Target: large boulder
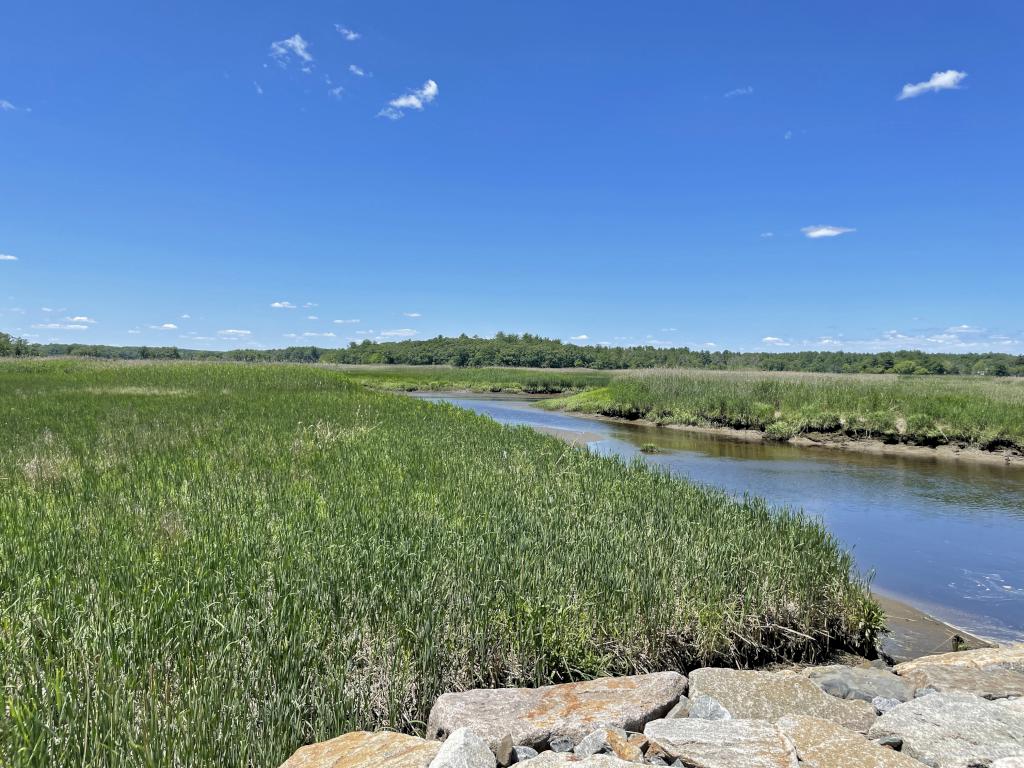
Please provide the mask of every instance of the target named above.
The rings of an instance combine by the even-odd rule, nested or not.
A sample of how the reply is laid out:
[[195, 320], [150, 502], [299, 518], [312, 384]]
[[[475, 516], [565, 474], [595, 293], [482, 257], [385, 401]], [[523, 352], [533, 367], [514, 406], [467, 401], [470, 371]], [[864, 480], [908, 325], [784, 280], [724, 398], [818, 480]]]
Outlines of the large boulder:
[[793, 746], [775, 725], [764, 721], [752, 720], [708, 720], [688, 718], [655, 720], [647, 725], [643, 733], [649, 740], [648, 756], [662, 757], [667, 762], [679, 760], [683, 765], [694, 768], [797, 768], [797, 756]]
[[803, 716], [790, 716], [779, 719], [777, 726], [788, 737], [795, 748], [802, 767], [813, 768], [923, 768], [921, 763], [896, 751], [877, 745], [861, 735], [850, 731], [829, 721], [818, 718]]
[[878, 697], [897, 700], [903, 702], [912, 698], [915, 687], [889, 670], [870, 666], [851, 667], [842, 665], [830, 665], [805, 669], [802, 673], [829, 694], [846, 699], [860, 699], [869, 702]]
[[1024, 748], [1024, 712], [971, 694], [959, 693], [931, 693], [895, 707], [878, 718], [868, 731], [868, 739], [896, 738], [902, 741], [902, 753], [936, 768], [964, 768], [987, 764], [1000, 758], [1019, 756]]
[[469, 727], [495, 749], [505, 735], [511, 735], [513, 743], [543, 750], [554, 738], [565, 738], [576, 744], [597, 728], [620, 728], [629, 731], [640, 731], [646, 723], [667, 713], [686, 691], [688, 679], [675, 671], [652, 674], [594, 680], [530, 689], [480, 689], [442, 695], [433, 706], [427, 725], [427, 738], [443, 739], [458, 728]]
[[690, 673], [690, 701], [694, 701], [700, 696], [709, 696], [719, 703], [733, 718], [775, 721], [787, 715], [804, 715], [826, 719], [851, 730], [865, 732], [877, 716], [874, 707], [866, 701], [841, 699], [827, 694], [817, 685], [805, 676], [790, 671], [770, 672], [716, 668], [703, 668]]
[[469, 729], [461, 728], [450, 734], [428, 768], [496, 768], [497, 764], [495, 755], [484, 741]]
[[966, 692], [990, 699], [997, 699], [1012, 696], [1024, 696], [1024, 674], [1012, 669], [993, 666], [982, 668], [934, 664], [919, 666], [904, 674], [904, 678], [916, 688], [931, 688], [939, 692]]
[[906, 675], [922, 667], [938, 665], [952, 667], [965, 667], [979, 669], [986, 669], [994, 667], [1013, 670], [1024, 673], [1024, 642], [1006, 646], [948, 653], [923, 657], [896, 665], [894, 671], [900, 675]]
[[352, 732], [330, 740], [300, 747], [280, 768], [428, 768], [441, 748], [440, 743], [406, 735], [388, 732]]
[[571, 766], [571, 768], [636, 768], [636, 764], [622, 760], [614, 756], [597, 754], [581, 758], [571, 753], [559, 753], [547, 751], [528, 761], [529, 768], [545, 768], [549, 766]]

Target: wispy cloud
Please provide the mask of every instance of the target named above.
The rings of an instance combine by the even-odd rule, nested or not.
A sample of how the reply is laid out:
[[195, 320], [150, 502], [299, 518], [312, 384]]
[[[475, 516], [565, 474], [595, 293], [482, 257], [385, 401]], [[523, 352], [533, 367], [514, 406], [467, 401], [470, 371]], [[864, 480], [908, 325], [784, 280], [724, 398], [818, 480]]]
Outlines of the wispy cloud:
[[315, 315], [309, 315], [308, 317], [307, 315], [307, 320], [314, 321], [319, 320], [319, 317]]
[[366, 73], [362, 68], [355, 64], [350, 64], [348, 68], [349, 72], [359, 77], [364, 77]]
[[313, 62], [313, 57], [309, 50], [309, 44], [300, 34], [296, 34], [284, 40], [273, 42], [270, 48], [270, 56], [284, 68], [295, 58], [303, 62], [307, 65]]
[[353, 30], [337, 24], [335, 26], [338, 33], [341, 34], [344, 39], [350, 42], [353, 42], [361, 38], [361, 34]]
[[54, 323], [43, 323], [33, 324], [31, 327], [35, 329], [62, 330], [88, 330], [89, 326], [87, 324], [79, 323]]
[[297, 309], [296, 305], [295, 305], [288, 301], [273, 301], [270, 306], [276, 309]]
[[413, 329], [405, 328], [400, 329], [382, 330], [379, 335], [380, 338], [390, 339], [391, 338], [408, 338], [417, 335], [418, 331]]
[[305, 332], [301, 335], [304, 337], [327, 337], [332, 338], [337, 335], [333, 332], [327, 331], [329, 332]]
[[772, 336], [766, 336], [762, 338], [762, 342], [769, 345], [778, 346], [790, 346], [789, 342], [788, 342], [781, 338]]
[[760, 234], [760, 238], [765, 239], [769, 239], [774, 237], [774, 233], [770, 231], [767, 231]]
[[570, 337], [570, 340], [577, 341], [584, 341], [589, 340], [589, 336], [586, 334], [581, 334]]
[[0, 99], [0, 111], [17, 111], [18, 108], [11, 102], [5, 99]]
[[737, 88], [729, 91], [723, 94], [723, 98], [727, 99], [741, 96], [745, 96], [753, 94], [754, 90], [753, 86], [748, 85], [748, 86]]
[[828, 225], [814, 225], [802, 228], [801, 231], [807, 237], [813, 239], [833, 237], [857, 231], [854, 228], [840, 227]]
[[237, 338], [246, 337], [251, 335], [251, 331], [242, 329], [224, 329], [217, 332], [219, 336], [230, 338]]
[[343, 325], [348, 324], [356, 324], [360, 323], [360, 319], [337, 319], [332, 322], [335, 324]]
[[418, 318], [422, 316], [421, 313], [417, 312], [404, 312], [402, 313], [405, 317], [412, 318]]
[[961, 82], [967, 77], [967, 73], [955, 70], [933, 73], [927, 81], [912, 84], [908, 83], [904, 85], [897, 100], [903, 100], [916, 97], [927, 92], [936, 92], [944, 90], [958, 89]]
[[303, 309], [310, 309], [319, 306], [318, 303], [314, 302], [307, 301], [302, 304]]
[[177, 330], [178, 326], [173, 323], [168, 322], [162, 324], [149, 326], [150, 329], [164, 331], [173, 330]]
[[191, 319], [191, 315], [187, 313], [180, 315], [181, 319]]
[[425, 105], [433, 101], [438, 94], [439, 90], [437, 83], [433, 79], [428, 79], [421, 88], [410, 92], [391, 100], [387, 106], [377, 114], [392, 120], [397, 120], [404, 116], [404, 111], [410, 109], [421, 111]]
[[4, 254], [0, 253], [0, 261], [17, 261], [19, 257], [9, 254]]
[[262, 87], [258, 82], [254, 81], [253, 84], [257, 94], [262, 96], [264, 92]]
[[77, 323], [94, 324], [98, 321], [87, 316], [80, 316], [73, 316], [65, 318], [68, 322]]
[[343, 86], [339, 85], [328, 89], [328, 94], [333, 98], [340, 100], [345, 90]]

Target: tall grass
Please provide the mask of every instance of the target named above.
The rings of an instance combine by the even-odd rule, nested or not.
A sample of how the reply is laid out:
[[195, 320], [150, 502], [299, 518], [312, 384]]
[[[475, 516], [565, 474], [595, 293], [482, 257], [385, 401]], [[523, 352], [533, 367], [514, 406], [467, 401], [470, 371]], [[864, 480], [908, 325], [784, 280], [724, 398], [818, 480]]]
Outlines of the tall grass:
[[607, 674], [819, 656], [831, 647], [870, 643], [879, 625], [877, 610], [847, 555], [818, 523], [752, 498], [740, 502], [643, 467], [593, 455], [525, 428], [508, 428], [468, 412], [367, 390], [324, 368], [177, 364], [42, 363], [0, 364], [0, 766], [273, 766], [302, 744], [361, 727], [418, 731], [438, 693], [472, 686], [527, 685]]
[[612, 378], [609, 372], [565, 369], [493, 368], [460, 368], [444, 366], [390, 366], [339, 366], [349, 378], [376, 389], [408, 391], [441, 391], [464, 390], [473, 392], [547, 394], [575, 392], [606, 385]]
[[743, 372], [661, 371], [615, 375], [608, 386], [544, 404], [549, 407], [630, 418], [646, 418], [657, 422], [760, 430], [779, 440], [808, 432], [842, 433], [854, 437], [872, 437], [887, 441], [927, 445], [960, 443], [985, 449], [1005, 447], [1024, 449], [1024, 380], [983, 377], [907, 377], [868, 375], [782, 374]]

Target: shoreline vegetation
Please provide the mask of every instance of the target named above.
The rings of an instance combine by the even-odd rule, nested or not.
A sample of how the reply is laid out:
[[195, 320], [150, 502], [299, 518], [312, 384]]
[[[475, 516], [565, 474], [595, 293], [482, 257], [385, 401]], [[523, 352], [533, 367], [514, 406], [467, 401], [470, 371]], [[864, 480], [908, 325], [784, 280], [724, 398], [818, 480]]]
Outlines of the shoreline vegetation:
[[937, 449], [943, 455], [982, 453], [1013, 461], [1024, 453], [1024, 382], [977, 377], [937, 378], [859, 376], [814, 374], [772, 374], [745, 372], [655, 371], [617, 375], [604, 387], [545, 401], [541, 407], [672, 427], [734, 432], [733, 436], [758, 435], [763, 439], [880, 452], [889, 447]]
[[468, 688], [529, 685], [706, 665], [753, 666], [776, 661], [815, 661], [845, 650], [872, 653], [885, 618], [850, 556], [820, 522], [754, 498], [739, 500], [634, 463], [595, 455], [529, 429], [508, 427], [464, 410], [370, 390], [330, 367], [174, 363], [131, 365], [63, 360], [0, 364], [0, 648], [3, 706], [10, 716], [0, 720], [0, 763], [26, 765], [136, 764], [167, 766], [184, 754], [191, 765], [277, 765], [298, 745], [360, 728], [421, 733], [431, 703], [443, 692]]

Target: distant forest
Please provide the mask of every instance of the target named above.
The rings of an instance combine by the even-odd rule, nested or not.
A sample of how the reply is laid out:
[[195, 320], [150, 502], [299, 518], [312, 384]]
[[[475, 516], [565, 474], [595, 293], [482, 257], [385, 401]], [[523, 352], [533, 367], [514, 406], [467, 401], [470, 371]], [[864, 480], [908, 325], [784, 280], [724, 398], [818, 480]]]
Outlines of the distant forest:
[[163, 359], [356, 364], [449, 365], [459, 367], [512, 366], [517, 367], [627, 369], [666, 367], [711, 369], [849, 373], [886, 373], [932, 375], [963, 375], [1024, 376], [1024, 355], [993, 353], [952, 354], [911, 351], [868, 353], [817, 351], [789, 352], [742, 352], [695, 350], [684, 348], [582, 346], [528, 334], [519, 335], [499, 333], [493, 338], [461, 336], [391, 342], [362, 341], [343, 348], [295, 347], [267, 350], [204, 351], [169, 347], [88, 345], [82, 344], [33, 344], [0, 332], [0, 356], [73, 356], [112, 359]]

